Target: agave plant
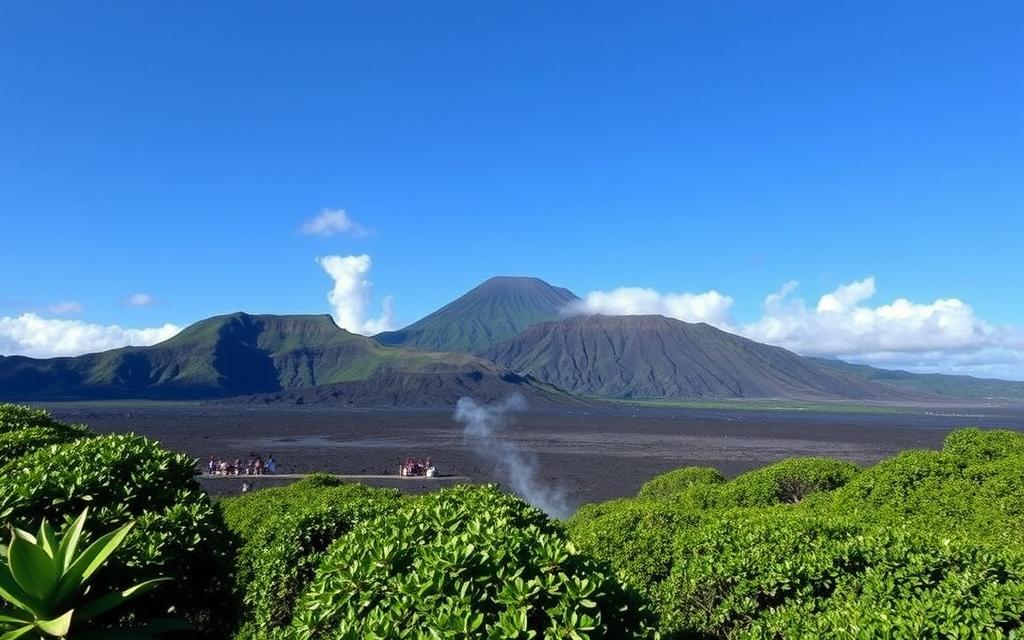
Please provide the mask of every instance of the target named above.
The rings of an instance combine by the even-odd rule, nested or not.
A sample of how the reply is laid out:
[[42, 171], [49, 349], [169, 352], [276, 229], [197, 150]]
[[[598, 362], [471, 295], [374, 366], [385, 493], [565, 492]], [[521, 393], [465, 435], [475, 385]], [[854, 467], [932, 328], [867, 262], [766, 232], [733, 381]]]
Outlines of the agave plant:
[[88, 582], [93, 575], [119, 547], [133, 526], [133, 522], [100, 537], [82, 551], [78, 550], [88, 512], [86, 508], [59, 538], [47, 521], [42, 522], [36, 536], [12, 526], [10, 545], [0, 547], [0, 598], [14, 608], [10, 610], [0, 608], [0, 640], [48, 638], [71, 638], [75, 640], [93, 638], [147, 638], [156, 633], [182, 628], [183, 622], [164, 620], [133, 630], [88, 630], [91, 621], [157, 586], [170, 578], [159, 578], [145, 581], [123, 590], [89, 599]]

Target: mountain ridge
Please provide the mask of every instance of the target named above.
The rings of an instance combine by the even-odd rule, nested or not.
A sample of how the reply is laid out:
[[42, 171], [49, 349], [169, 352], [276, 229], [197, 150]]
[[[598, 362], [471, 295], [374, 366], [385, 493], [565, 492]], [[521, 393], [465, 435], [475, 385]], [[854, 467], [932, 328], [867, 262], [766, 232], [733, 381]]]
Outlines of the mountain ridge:
[[[486, 400], [517, 391], [540, 404], [578, 403], [567, 392], [589, 397], [615, 399], [757, 398], [761, 399], [918, 401], [981, 400], [1024, 401], [1024, 382], [895, 371], [799, 355], [778, 347], [761, 344], [702, 323], [689, 323], [661, 316], [565, 315], [566, 306], [579, 299], [570, 291], [536, 278], [496, 276], [402, 330], [368, 337], [341, 330], [329, 315], [226, 314], [200, 320], [164, 342], [146, 347], [128, 347], [73, 357], [35, 359], [22, 356], [0, 356], [0, 400], [154, 399], [195, 400], [238, 398], [251, 402], [332, 402], [370, 406], [450, 406], [461, 392]], [[424, 345], [443, 344], [449, 351], [431, 350]]]
[[506, 373], [490, 362], [468, 354], [438, 353], [382, 346], [370, 338], [344, 331], [328, 315], [253, 315], [239, 312], [200, 320], [168, 340], [148, 347], [128, 347], [81, 356], [40, 360], [18, 356], [0, 357], [0, 397], [7, 399], [89, 399], [98, 398], [205, 399], [262, 394], [357, 382], [362, 382], [361, 393], [367, 396], [375, 378], [379, 383], [385, 375], [418, 374], [423, 381], [433, 377], [466, 375], [500, 381]]
[[576, 394], [624, 399], [645, 398], [762, 398], [902, 400], [913, 395], [837, 372], [818, 368], [800, 356], [779, 347], [764, 345], [701, 323], [689, 323], [659, 315], [627, 316], [587, 315], [540, 323], [483, 354], [501, 366], [535, 378]]
[[432, 313], [400, 330], [378, 334], [375, 339], [382, 344], [390, 346], [405, 346], [436, 351], [478, 353], [517, 334], [524, 329], [538, 322], [559, 317], [566, 306], [580, 298], [567, 289], [553, 286], [536, 277], [497, 276], [489, 279]]
[[896, 369], [887, 369], [829, 358], [807, 357], [823, 367], [837, 370], [846, 374], [890, 386], [937, 396], [944, 396], [957, 399], [1020, 401], [1024, 400], [1024, 381], [1017, 381], [992, 378], [982, 378], [974, 376], [931, 373], [917, 373]]

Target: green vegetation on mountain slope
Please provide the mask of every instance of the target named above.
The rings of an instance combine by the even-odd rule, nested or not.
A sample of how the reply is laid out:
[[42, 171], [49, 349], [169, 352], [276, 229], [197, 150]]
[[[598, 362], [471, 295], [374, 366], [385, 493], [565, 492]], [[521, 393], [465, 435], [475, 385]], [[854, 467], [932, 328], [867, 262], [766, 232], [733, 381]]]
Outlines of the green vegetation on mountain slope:
[[149, 347], [130, 347], [77, 357], [40, 360], [13, 356], [0, 359], [0, 394], [8, 398], [73, 399], [135, 397], [162, 399], [178, 399], [248, 395], [370, 379], [383, 372], [429, 372], [478, 371], [494, 375], [498, 373], [491, 363], [463, 354], [444, 354], [385, 347], [373, 340], [338, 328], [329, 316], [283, 316], [236, 313], [200, 321], [165, 342]]
[[514, 336], [524, 329], [540, 322], [558, 318], [569, 303], [579, 300], [570, 290], [551, 286], [538, 278], [512, 277], [493, 277], [439, 310], [400, 330], [380, 334], [375, 338], [383, 344], [408, 346], [427, 350], [478, 353]]

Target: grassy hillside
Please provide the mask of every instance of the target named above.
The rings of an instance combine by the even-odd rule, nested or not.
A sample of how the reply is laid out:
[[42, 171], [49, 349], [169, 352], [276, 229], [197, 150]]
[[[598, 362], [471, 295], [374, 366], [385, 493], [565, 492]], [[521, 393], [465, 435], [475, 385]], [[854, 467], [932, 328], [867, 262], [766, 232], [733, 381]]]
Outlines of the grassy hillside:
[[495, 372], [491, 364], [468, 355], [430, 353], [384, 346], [371, 339], [342, 330], [326, 315], [273, 316], [237, 313], [204, 320], [187, 328], [172, 339], [150, 347], [132, 347], [76, 357], [39, 360], [14, 356], [0, 359], [0, 395], [7, 398], [74, 399], [135, 397], [161, 399], [206, 398], [271, 392], [370, 379], [385, 371], [427, 372], [461, 370]]
[[566, 305], [578, 299], [570, 290], [552, 286], [540, 279], [520, 277], [494, 277], [444, 307], [399, 331], [383, 333], [375, 337], [380, 343], [390, 345], [403, 345], [427, 350], [478, 353], [514, 336], [524, 329], [539, 322], [557, 318]]

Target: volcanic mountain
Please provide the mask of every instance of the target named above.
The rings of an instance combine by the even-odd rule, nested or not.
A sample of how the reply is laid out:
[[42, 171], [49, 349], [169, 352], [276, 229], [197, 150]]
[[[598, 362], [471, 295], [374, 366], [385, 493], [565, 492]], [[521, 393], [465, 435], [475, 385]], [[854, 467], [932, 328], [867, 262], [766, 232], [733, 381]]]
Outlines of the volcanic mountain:
[[579, 316], [537, 324], [483, 354], [497, 364], [577, 394], [615, 398], [831, 398], [889, 400], [905, 398], [911, 394], [819, 365], [782, 348], [765, 345], [722, 331], [704, 323], [694, 324], [655, 315], [638, 316]]
[[376, 335], [375, 339], [383, 345], [399, 345], [434, 351], [450, 351], [478, 353], [514, 336], [524, 329], [537, 323], [558, 318], [566, 305], [579, 299], [570, 290], [551, 286], [541, 279], [525, 277], [493, 277], [437, 311], [400, 330]]
[[[17, 400], [136, 398], [161, 399], [193, 399], [270, 394], [333, 385], [332, 391], [307, 397], [374, 405], [392, 405], [396, 399], [411, 406], [448, 405], [458, 399], [458, 394], [496, 396], [519, 392], [531, 400], [560, 401], [565, 395], [525, 377], [511, 374], [482, 359], [466, 354], [435, 353], [382, 346], [372, 339], [339, 329], [328, 315], [253, 315], [237, 313], [199, 321], [165, 342], [149, 347], [128, 347], [95, 354], [42, 360], [16, 356], [0, 357], [0, 397]], [[403, 389], [399, 397], [394, 389]]]

